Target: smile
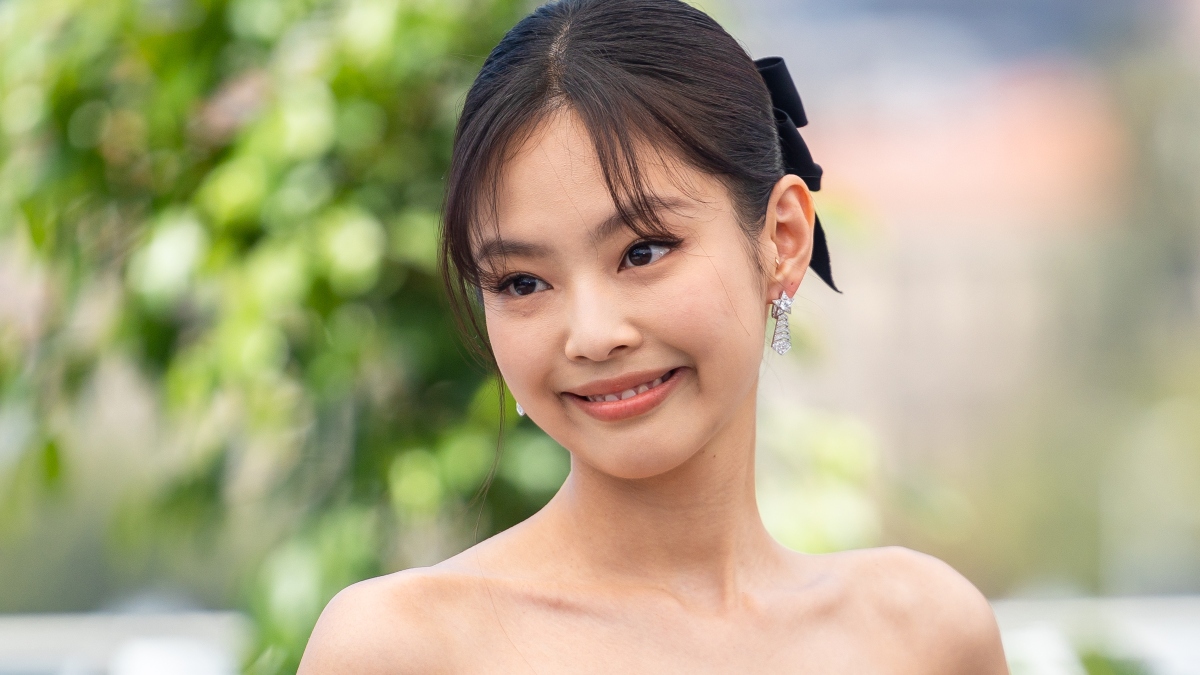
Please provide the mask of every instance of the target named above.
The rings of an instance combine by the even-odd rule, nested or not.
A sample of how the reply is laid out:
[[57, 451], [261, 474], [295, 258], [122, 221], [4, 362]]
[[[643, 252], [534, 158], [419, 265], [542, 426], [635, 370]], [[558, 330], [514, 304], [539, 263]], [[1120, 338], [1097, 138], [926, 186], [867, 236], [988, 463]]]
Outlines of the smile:
[[584, 397], [593, 402], [612, 402], [620, 400], [626, 400], [660, 386], [664, 382], [664, 378], [669, 379], [674, 372], [673, 370], [653, 380], [619, 392]]
[[617, 421], [637, 416], [650, 411], [662, 403], [677, 386], [687, 368], [674, 368], [664, 373], [644, 372], [592, 383], [574, 392], [566, 392], [566, 397], [590, 416], [603, 421]]

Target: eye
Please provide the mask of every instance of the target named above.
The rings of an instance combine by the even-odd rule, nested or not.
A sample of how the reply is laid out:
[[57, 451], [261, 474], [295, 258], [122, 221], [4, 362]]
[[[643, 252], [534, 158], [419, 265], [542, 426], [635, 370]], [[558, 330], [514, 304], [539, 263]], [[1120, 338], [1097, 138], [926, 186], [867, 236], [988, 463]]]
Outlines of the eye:
[[550, 288], [546, 282], [530, 275], [524, 274], [520, 274], [509, 278], [503, 282], [498, 290], [502, 293], [517, 296], [526, 296], [536, 292], [546, 290]]
[[622, 261], [621, 268], [644, 266], [655, 262], [659, 260], [671, 250], [670, 246], [664, 244], [648, 242], [641, 242], [632, 246], [626, 253]]

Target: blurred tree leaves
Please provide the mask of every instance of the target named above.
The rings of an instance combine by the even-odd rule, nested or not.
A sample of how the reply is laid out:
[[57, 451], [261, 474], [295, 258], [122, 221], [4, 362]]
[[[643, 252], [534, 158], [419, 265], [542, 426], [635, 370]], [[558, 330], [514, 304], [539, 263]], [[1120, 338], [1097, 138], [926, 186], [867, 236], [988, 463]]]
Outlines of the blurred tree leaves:
[[[251, 609], [261, 631], [253, 672], [288, 672], [294, 668], [315, 616], [333, 593], [358, 579], [452, 553], [469, 542], [476, 519], [466, 508], [492, 470], [501, 422], [497, 383], [471, 368], [449, 318], [435, 273], [438, 212], [457, 108], [481, 60], [526, 7], [516, 0], [12, 0], [0, 4], [0, 252], [19, 289], [36, 297], [25, 313], [0, 316], [0, 391], [4, 406], [0, 470], [9, 514], [92, 477], [74, 469], [92, 442], [79, 412], [104, 363], [129, 360], [150, 389], [157, 421], [143, 477], [120, 481], [111, 537], [121, 557], [156, 556], [171, 548], [154, 573], [169, 579], [186, 556], [218, 556], [212, 574], [232, 577], [229, 598]], [[523, 518], [544, 503], [567, 473], [567, 454], [529, 425], [509, 432], [495, 485], [483, 506], [482, 535]]]

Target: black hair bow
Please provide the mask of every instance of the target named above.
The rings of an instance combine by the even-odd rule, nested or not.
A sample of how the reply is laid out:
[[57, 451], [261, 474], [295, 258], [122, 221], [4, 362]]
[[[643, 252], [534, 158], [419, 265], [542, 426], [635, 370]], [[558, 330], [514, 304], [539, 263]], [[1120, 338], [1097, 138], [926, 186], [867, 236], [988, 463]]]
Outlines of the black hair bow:
[[[808, 123], [798, 92], [782, 58], [778, 57], [767, 57], [754, 61], [758, 71], [769, 91], [773, 106], [777, 132], [779, 136], [785, 172], [801, 177], [811, 191], [819, 191], [823, 170], [814, 162], [810, 152], [798, 129]], [[817, 216], [814, 231], [814, 237], [810, 268], [831, 288], [840, 293], [833, 280], [828, 248], [824, 231]]]

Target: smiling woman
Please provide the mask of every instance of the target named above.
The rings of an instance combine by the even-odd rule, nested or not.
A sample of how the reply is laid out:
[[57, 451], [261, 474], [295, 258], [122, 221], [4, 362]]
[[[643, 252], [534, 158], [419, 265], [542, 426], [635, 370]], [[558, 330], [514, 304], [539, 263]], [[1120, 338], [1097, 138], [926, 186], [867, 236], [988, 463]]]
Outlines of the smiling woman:
[[1006, 673], [996, 625], [986, 601], [965, 579], [935, 559], [895, 548], [812, 557], [785, 549], [770, 538], [756, 508], [753, 477], [756, 393], [770, 306], [784, 307], [810, 267], [833, 285], [810, 190], [819, 186], [819, 175], [794, 127], [805, 122], [798, 101], [782, 101], [777, 86], [783, 64], [770, 60], [762, 77], [741, 47], [705, 14], [677, 0], [564, 0], [541, 7], [514, 28], [488, 58], [464, 105], [447, 187], [443, 249], [445, 272], [459, 311], [530, 418], [571, 453], [571, 473], [558, 493], [535, 517], [440, 564], [363, 582], [343, 591], [323, 613], [300, 670], [304, 673], [565, 672]]

